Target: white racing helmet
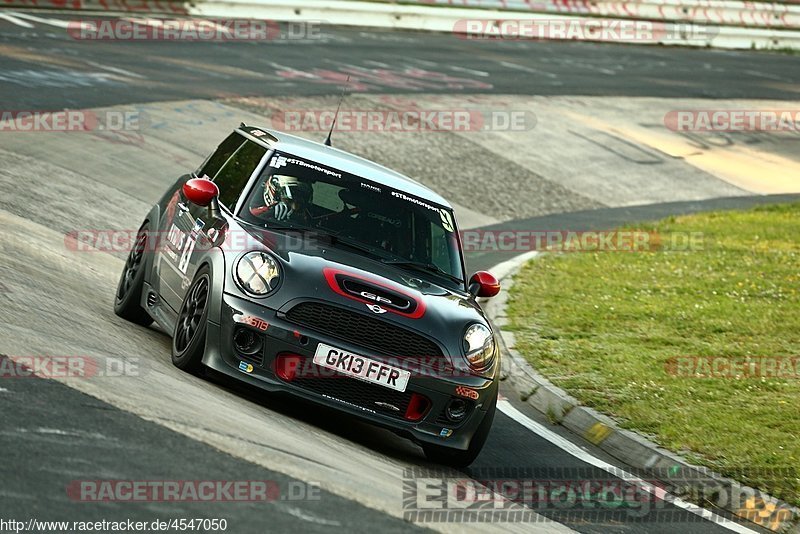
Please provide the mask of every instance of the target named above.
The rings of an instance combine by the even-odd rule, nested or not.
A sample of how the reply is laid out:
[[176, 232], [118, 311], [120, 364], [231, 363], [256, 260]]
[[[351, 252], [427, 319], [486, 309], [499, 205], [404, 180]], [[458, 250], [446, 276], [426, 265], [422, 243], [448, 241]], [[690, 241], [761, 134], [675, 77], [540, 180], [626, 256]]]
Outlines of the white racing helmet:
[[273, 175], [264, 186], [264, 200], [266, 205], [272, 205], [281, 202], [296, 202], [302, 205], [310, 203], [312, 199], [313, 191], [311, 185], [295, 177], [284, 175]]

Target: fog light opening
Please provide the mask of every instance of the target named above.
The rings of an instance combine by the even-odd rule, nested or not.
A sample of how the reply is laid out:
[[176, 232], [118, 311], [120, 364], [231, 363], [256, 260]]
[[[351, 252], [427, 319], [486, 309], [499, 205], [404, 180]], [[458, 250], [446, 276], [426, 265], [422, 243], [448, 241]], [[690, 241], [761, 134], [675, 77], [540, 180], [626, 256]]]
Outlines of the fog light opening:
[[260, 335], [247, 328], [239, 327], [235, 332], [233, 338], [234, 346], [237, 351], [245, 355], [254, 355], [261, 351], [262, 347], [262, 339]]
[[466, 416], [468, 409], [468, 403], [462, 399], [458, 398], [452, 398], [448, 403], [446, 407], [446, 415], [449, 420], [455, 422], [460, 422]]
[[409, 421], [418, 421], [422, 419], [427, 412], [430, 406], [430, 402], [428, 398], [418, 393], [413, 393], [405, 413], [404, 418]]
[[289, 353], [281, 353], [274, 359], [274, 371], [277, 377], [284, 381], [289, 382], [293, 381], [297, 377], [298, 369], [300, 366], [302, 359], [300, 355]]

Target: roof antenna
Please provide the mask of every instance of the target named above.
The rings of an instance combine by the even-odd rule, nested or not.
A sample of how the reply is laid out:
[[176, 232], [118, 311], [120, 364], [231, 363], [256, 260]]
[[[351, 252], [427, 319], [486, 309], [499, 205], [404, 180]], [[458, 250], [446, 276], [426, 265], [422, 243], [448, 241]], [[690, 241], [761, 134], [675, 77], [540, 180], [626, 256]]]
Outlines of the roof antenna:
[[[324, 146], [331, 146], [331, 136], [334, 129], [342, 101], [345, 95], [345, 92], [347, 88], [346, 84], [342, 89], [342, 92], [338, 103], [337, 108], [330, 130], [324, 142]], [[350, 75], [348, 75], [345, 83], [349, 85]]]

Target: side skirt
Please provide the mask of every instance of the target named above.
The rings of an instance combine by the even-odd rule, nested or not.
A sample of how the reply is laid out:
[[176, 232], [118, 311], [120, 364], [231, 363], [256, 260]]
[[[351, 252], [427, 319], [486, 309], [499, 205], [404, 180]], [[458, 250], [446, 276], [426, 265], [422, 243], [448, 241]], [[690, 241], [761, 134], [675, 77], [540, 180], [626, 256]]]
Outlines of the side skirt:
[[164, 331], [171, 336], [174, 330], [177, 319], [177, 313], [165, 302], [161, 298], [152, 288], [148, 282], [144, 283], [141, 305], [160, 327]]

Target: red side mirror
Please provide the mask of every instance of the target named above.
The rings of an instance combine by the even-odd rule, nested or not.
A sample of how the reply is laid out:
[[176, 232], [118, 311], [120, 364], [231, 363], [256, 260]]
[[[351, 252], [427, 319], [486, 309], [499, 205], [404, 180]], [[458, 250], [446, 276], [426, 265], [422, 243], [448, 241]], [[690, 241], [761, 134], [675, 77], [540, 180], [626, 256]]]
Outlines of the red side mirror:
[[500, 284], [496, 277], [487, 271], [478, 271], [470, 277], [469, 284], [470, 292], [477, 297], [487, 298], [492, 297], [498, 294], [501, 288]]
[[218, 187], [210, 180], [198, 178], [187, 180], [183, 187], [183, 194], [192, 203], [203, 207], [208, 206], [218, 196], [219, 192]]

